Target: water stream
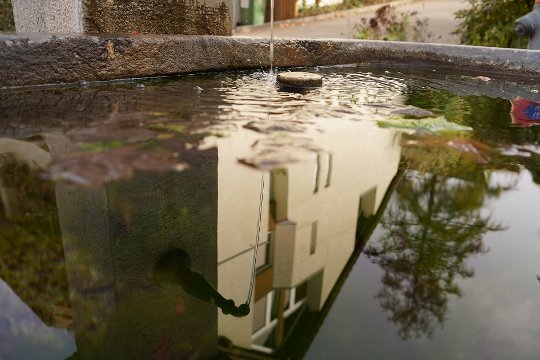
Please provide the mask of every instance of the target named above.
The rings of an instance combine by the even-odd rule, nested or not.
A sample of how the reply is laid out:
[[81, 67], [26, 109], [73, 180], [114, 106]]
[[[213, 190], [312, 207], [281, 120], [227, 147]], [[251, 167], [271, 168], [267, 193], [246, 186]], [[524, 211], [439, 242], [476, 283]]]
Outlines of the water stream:
[[274, 52], [274, 10], [275, 0], [270, 0], [271, 1], [270, 18], [270, 55], [269, 53], [270, 61], [270, 72], [271, 74], [273, 70]]

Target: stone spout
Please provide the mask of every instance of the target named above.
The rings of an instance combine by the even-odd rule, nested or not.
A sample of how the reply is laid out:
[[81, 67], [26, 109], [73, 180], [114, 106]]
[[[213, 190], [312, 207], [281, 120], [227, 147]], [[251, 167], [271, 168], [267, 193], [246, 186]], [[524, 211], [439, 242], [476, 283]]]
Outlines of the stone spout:
[[520, 36], [525, 36], [529, 38], [528, 45], [528, 49], [535, 50], [540, 50], [540, 0], [537, 0], [532, 11], [526, 15], [520, 18], [515, 22], [515, 26], [514, 31]]

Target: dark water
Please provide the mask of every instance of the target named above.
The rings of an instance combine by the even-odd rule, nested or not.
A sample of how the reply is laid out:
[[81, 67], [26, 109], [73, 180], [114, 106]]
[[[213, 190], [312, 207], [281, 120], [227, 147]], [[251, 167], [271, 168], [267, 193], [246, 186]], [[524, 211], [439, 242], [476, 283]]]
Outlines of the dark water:
[[[331, 67], [310, 70], [324, 75], [324, 87], [299, 94], [280, 91], [266, 73], [228, 73], [32, 89], [8, 89], [0, 91], [0, 309], [0, 359], [203, 359], [209, 358], [418, 359], [536, 359], [540, 351], [540, 264], [540, 195], [539, 92], [535, 80], [443, 72], [437, 69]], [[258, 229], [260, 237], [254, 274], [252, 270]], [[427, 110], [433, 113], [426, 119], [415, 119]]]

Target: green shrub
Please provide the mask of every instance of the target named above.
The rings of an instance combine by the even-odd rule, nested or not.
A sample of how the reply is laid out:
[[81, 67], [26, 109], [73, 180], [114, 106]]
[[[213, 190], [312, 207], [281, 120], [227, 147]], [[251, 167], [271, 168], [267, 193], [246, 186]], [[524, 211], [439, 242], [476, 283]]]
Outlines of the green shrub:
[[460, 20], [460, 24], [456, 34], [460, 35], [462, 44], [502, 47], [526, 47], [527, 39], [524, 39], [520, 45], [518, 37], [513, 31], [515, 20], [526, 14], [532, 9], [535, 0], [468, 0], [469, 8], [456, 12], [456, 18]]
[[369, 19], [363, 17], [360, 23], [355, 26], [355, 33], [354, 38], [359, 39], [402, 41], [411, 41], [424, 42], [433, 35], [427, 30], [428, 18], [419, 18], [417, 12], [398, 12], [394, 6], [386, 5], [377, 9], [375, 16]]
[[299, 9], [298, 13], [298, 17], [314, 16], [317, 15], [352, 9], [374, 4], [384, 2], [387, 0], [343, 0], [343, 2], [331, 5], [319, 6], [316, 2], [316, 5], [307, 7], [305, 0], [303, 0]]
[[14, 32], [15, 28], [11, 0], [0, 0], [0, 32]]

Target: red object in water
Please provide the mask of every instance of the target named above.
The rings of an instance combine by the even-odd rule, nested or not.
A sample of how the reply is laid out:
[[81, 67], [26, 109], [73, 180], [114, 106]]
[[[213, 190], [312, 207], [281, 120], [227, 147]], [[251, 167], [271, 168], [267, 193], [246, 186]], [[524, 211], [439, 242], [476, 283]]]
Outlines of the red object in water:
[[511, 113], [512, 122], [514, 125], [527, 127], [529, 126], [540, 125], [540, 103], [518, 97], [511, 102], [512, 106]]

